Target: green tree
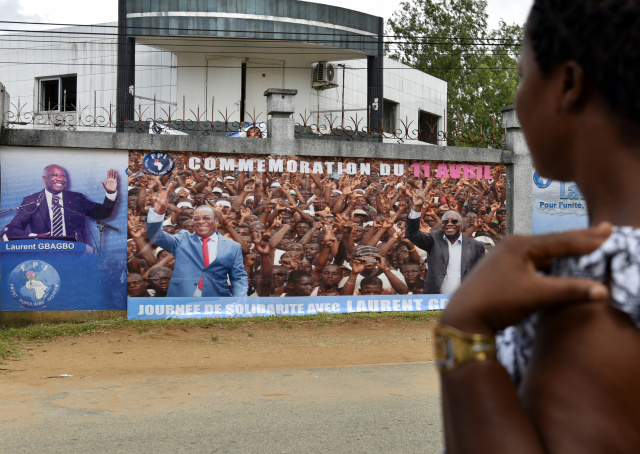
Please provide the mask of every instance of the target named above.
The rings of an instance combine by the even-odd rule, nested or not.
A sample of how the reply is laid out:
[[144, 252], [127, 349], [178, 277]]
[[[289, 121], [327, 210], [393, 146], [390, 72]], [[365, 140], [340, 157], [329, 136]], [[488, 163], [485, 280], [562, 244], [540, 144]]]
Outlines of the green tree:
[[[390, 57], [447, 82], [448, 86], [447, 131], [450, 145], [465, 146], [497, 145], [489, 137], [502, 137], [501, 118], [501, 108], [512, 103], [518, 81], [516, 65], [523, 33], [522, 26], [515, 24], [509, 25], [501, 21], [498, 30], [489, 30], [487, 23], [488, 15], [486, 11], [487, 4], [486, 0], [413, 0], [400, 2], [400, 8], [387, 23], [391, 36], [386, 45], [386, 53]], [[480, 141], [479, 131], [486, 137]]]

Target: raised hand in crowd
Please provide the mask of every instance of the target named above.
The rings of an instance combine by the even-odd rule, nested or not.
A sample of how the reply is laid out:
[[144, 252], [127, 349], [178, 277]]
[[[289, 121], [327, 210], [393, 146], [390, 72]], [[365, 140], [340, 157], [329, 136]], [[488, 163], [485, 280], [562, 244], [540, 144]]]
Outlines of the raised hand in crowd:
[[174, 189], [174, 183], [172, 183], [167, 186], [166, 190], [159, 192], [156, 197], [154, 197], [153, 201], [153, 205], [154, 211], [158, 214], [165, 214], [167, 210], [168, 206], [169, 193]]

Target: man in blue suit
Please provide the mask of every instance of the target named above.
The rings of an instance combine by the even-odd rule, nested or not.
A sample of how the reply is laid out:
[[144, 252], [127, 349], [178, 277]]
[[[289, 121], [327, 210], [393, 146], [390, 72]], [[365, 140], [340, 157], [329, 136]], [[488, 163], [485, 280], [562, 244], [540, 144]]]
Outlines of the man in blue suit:
[[53, 164], [45, 167], [42, 179], [45, 185], [45, 189], [24, 198], [21, 205], [27, 205], [18, 211], [13, 220], [1, 231], [0, 235], [15, 236], [21, 236], [74, 237], [78, 241], [90, 244], [90, 237], [84, 215], [92, 219], [101, 220], [110, 217], [114, 209], [117, 196], [117, 175], [114, 169], [109, 169], [107, 173], [107, 179], [102, 183], [107, 194], [102, 204], [93, 202], [80, 193], [65, 190], [67, 185], [67, 175], [64, 169], [57, 165]]
[[[247, 296], [248, 286], [248, 277], [246, 273], [240, 244], [224, 237], [217, 233], [217, 214], [213, 208], [205, 205], [197, 207], [193, 214], [194, 233], [183, 230], [174, 235], [167, 234], [162, 227], [164, 217], [167, 207], [168, 195], [172, 187], [172, 184], [154, 200], [154, 204], [147, 217], [147, 234], [152, 241], [175, 256], [175, 265], [166, 297], [219, 296], [229, 296], [240, 297]], [[231, 282], [232, 291], [228, 288]]]

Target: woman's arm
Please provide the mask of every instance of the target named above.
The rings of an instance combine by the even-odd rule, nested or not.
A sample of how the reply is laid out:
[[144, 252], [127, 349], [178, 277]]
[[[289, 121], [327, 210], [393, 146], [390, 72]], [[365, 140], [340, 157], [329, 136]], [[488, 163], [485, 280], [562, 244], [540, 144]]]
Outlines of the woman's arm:
[[[551, 277], [538, 274], [538, 269], [548, 266], [553, 258], [571, 255], [583, 255], [596, 249], [610, 235], [610, 226], [605, 225], [593, 229], [560, 234], [531, 237], [509, 237], [472, 271], [450, 301], [441, 318], [441, 326], [449, 326], [466, 333], [477, 334], [492, 338], [496, 331], [516, 323], [531, 314], [546, 308], [553, 311], [571, 304], [583, 308], [590, 305], [577, 305], [588, 301], [601, 303], [607, 298], [607, 288], [599, 283], [587, 280]], [[557, 441], [547, 437], [547, 433], [539, 429], [545, 425], [530, 408], [523, 406], [516, 390], [503, 367], [495, 359], [467, 361], [455, 369], [441, 373], [442, 395], [446, 444], [449, 453], [507, 452], [528, 453], [557, 452], [588, 452], [579, 450], [556, 450]], [[587, 400], [571, 410], [572, 416], [557, 421], [556, 433], [563, 439], [563, 430], [574, 425], [572, 418], [578, 418], [590, 406]], [[569, 349], [557, 350], [556, 346], [542, 345], [545, 353], [571, 362], [572, 354], [589, 346], [573, 343], [574, 352]], [[532, 376], [558, 373], [553, 367], [548, 370], [536, 370], [535, 361], [530, 368]], [[559, 398], [550, 389], [536, 388], [539, 398]], [[579, 389], [580, 383], [565, 383], [565, 387]], [[569, 442], [576, 446], [580, 442], [569, 435]], [[593, 445], [590, 449], [594, 453], [603, 446]], [[560, 329], [555, 331], [561, 339], [564, 332]], [[555, 377], [564, 381], [570, 377]]]

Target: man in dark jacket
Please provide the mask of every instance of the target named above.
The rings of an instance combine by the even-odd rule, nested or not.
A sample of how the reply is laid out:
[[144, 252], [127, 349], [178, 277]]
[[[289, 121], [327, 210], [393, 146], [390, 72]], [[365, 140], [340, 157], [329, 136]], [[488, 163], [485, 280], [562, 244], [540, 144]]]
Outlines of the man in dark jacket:
[[406, 227], [406, 237], [416, 246], [428, 252], [428, 268], [424, 288], [424, 294], [452, 294], [458, 287], [461, 281], [470, 270], [484, 254], [484, 248], [482, 243], [461, 234], [462, 226], [462, 219], [459, 213], [452, 211], [446, 211], [442, 218], [442, 230], [431, 231], [428, 235], [420, 231], [420, 211], [426, 196], [423, 191], [416, 191], [414, 198], [414, 206], [408, 217]]
[[112, 215], [117, 195], [117, 175], [114, 169], [109, 169], [107, 173], [107, 180], [102, 182], [106, 193], [103, 203], [95, 203], [88, 199], [81, 193], [65, 190], [67, 186], [67, 175], [65, 170], [60, 166], [53, 164], [45, 167], [42, 179], [46, 189], [24, 198], [22, 205], [27, 205], [20, 209], [14, 218], [0, 233], [9, 236], [23, 236], [74, 237], [78, 241], [89, 244], [90, 237], [86, 221], [83, 215], [96, 220], [106, 219]]

